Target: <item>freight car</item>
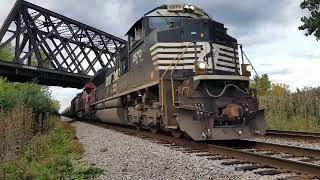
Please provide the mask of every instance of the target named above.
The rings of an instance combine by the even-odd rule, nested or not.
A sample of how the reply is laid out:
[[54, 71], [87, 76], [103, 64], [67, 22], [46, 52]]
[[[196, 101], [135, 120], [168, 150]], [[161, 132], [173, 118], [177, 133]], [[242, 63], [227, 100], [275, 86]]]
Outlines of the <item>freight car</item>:
[[92, 81], [85, 86], [83, 92], [77, 95], [72, 101], [70, 109], [73, 116], [84, 119], [97, 119], [104, 122], [134, 126], [138, 128], [144, 128], [156, 132], [160, 129], [170, 132], [177, 138], [183, 133], [197, 141], [206, 140], [220, 140], [250, 138], [259, 135], [265, 134], [266, 128], [263, 110], [259, 110], [255, 90], [249, 89], [249, 81], [251, 66], [238, 61], [242, 51], [236, 39], [227, 34], [227, 30], [224, 25], [211, 18], [206, 12], [196, 6], [180, 4], [182, 5], [163, 5], [154, 9], [147, 13], [132, 26], [127, 33], [128, 42], [116, 57], [116, 64], [112, 67], [105, 67], [96, 73]]

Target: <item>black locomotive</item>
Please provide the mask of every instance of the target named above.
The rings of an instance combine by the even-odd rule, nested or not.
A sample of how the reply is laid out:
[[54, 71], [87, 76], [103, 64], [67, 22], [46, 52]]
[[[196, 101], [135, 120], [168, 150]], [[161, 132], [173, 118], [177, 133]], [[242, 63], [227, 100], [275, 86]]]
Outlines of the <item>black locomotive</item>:
[[160, 129], [171, 132], [174, 136], [179, 136], [184, 133], [196, 141], [205, 140], [220, 140], [249, 138], [266, 133], [266, 128], [263, 111], [258, 109], [258, 103], [254, 90], [249, 89], [250, 65], [239, 62], [239, 46], [236, 39], [228, 35], [224, 25], [212, 19], [200, 8], [190, 5], [163, 5], [148, 12], [131, 27], [127, 33], [128, 43], [121, 51], [116, 58], [116, 64], [113, 68], [107, 67], [100, 70], [84, 88], [83, 92], [77, 95], [72, 101], [69, 112], [75, 117], [90, 119], [98, 119], [105, 122], [128, 125], [149, 129], [155, 132]]

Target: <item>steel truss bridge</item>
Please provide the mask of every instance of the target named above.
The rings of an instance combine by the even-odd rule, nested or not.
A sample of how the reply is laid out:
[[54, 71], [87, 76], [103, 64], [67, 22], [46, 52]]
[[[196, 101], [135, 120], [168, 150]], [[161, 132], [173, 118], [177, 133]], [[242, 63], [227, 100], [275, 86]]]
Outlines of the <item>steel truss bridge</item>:
[[104, 68], [110, 68], [115, 65], [116, 57], [120, 50], [127, 42], [122, 39], [89, 26], [56, 13], [25, 1], [21, 0], [17, 0], [14, 6], [5, 21], [0, 30], [0, 53], [8, 50], [12, 52], [12, 55], [0, 60], [0, 76], [7, 77], [8, 81], [23, 82], [27, 82], [36, 78], [39, 84], [51, 86], [56, 86], [82, 88], [85, 83], [90, 80], [99, 69]]

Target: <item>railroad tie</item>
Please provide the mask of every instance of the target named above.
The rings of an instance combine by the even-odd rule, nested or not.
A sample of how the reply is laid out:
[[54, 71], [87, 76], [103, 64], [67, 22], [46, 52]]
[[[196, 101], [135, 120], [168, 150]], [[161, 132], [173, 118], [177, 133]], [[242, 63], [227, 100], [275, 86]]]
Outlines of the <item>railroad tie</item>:
[[255, 164], [253, 164], [251, 165], [243, 166], [239, 167], [235, 167], [235, 170], [238, 171], [250, 171], [255, 170], [261, 168], [271, 168], [268, 166], [263, 166]]
[[268, 175], [275, 175], [285, 173], [278, 170], [272, 169], [266, 169], [268, 170], [264, 170], [253, 172], [256, 174], [263, 175], [261, 176]]
[[244, 164], [251, 163], [247, 161], [242, 161], [237, 160], [233, 161], [221, 162], [222, 165], [231, 165]]
[[222, 160], [226, 159], [226, 157], [220, 156], [213, 156], [211, 157], [207, 157], [208, 160]]

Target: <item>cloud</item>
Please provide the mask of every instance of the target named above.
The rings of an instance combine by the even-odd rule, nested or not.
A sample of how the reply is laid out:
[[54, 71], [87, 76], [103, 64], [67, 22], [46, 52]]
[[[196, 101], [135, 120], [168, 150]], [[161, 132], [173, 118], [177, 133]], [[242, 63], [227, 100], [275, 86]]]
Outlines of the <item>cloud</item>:
[[316, 60], [320, 61], [320, 54], [317, 52], [307, 52], [303, 54], [296, 53], [296, 56], [300, 58], [302, 58], [308, 60]]
[[283, 69], [278, 69], [267, 71], [267, 74], [272, 75], [282, 75], [290, 73], [290, 70], [287, 68], [281, 68]]
[[[296, 6], [292, 7], [292, 1], [288, 0], [284, 0], [280, 1], [276, 0], [248, 0], [244, 1], [222, 0], [209, 1], [201, 0], [197, 1], [167, 0], [150, 1], [140, 0], [133, 1], [127, 0], [94, 0], [90, 1], [82, 0], [31, 0], [29, 1], [46, 8], [107, 32], [118, 36], [123, 37], [125, 33], [132, 24], [150, 10], [162, 4], [185, 3], [193, 4], [205, 9], [214, 19], [225, 24], [229, 29], [230, 33], [248, 45], [269, 42], [274, 37], [283, 38], [285, 35], [285, 28], [290, 22], [290, 17], [292, 14], [292, 8], [296, 8]], [[5, 0], [1, 2], [0, 21], [7, 15], [9, 10], [13, 4], [15, 0]]]
[[51, 86], [53, 87], [50, 87], [52, 97], [60, 102], [60, 111], [62, 111], [69, 106], [70, 106], [71, 101], [77, 94], [81, 92], [81, 90], [80, 89], [68, 88], [57, 87]]

